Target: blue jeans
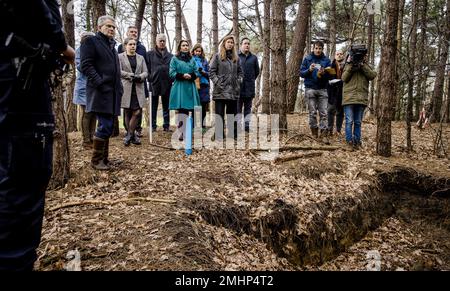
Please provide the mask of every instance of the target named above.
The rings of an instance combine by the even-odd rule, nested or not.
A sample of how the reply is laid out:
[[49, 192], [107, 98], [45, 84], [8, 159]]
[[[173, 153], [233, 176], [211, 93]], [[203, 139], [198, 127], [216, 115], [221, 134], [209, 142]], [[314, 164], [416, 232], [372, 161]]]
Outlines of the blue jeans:
[[359, 104], [355, 104], [353, 105], [348, 105], [344, 106], [345, 117], [346, 123], [346, 131], [345, 129], [346, 136], [346, 140], [349, 144], [351, 142], [354, 144], [361, 144], [361, 127], [364, 111], [367, 106]]
[[114, 120], [115, 117], [111, 114], [97, 113], [97, 122], [98, 120], [97, 129], [95, 135], [97, 137], [105, 140], [110, 138], [113, 134]]

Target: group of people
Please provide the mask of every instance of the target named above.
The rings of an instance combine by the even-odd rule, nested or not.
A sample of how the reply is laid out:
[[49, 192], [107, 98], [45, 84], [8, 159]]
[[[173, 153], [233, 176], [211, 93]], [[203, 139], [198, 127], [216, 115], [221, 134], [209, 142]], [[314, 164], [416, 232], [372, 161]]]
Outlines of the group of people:
[[[336, 126], [336, 132], [340, 135], [342, 128], [345, 113], [345, 139], [347, 144], [352, 150], [361, 147], [361, 125], [365, 109], [368, 104], [369, 82], [377, 76], [376, 72], [369, 66], [365, 60], [361, 63], [354, 63], [350, 55], [346, 60], [343, 51], [337, 51], [333, 62], [323, 53], [324, 43], [320, 41], [316, 41], [313, 45], [313, 50], [303, 61], [300, 71], [301, 77], [305, 79], [305, 95], [308, 103], [309, 117], [309, 125], [313, 136], [317, 138], [322, 136], [324, 143], [329, 143], [328, 137], [334, 133], [334, 126]], [[319, 114], [319, 123], [317, 119], [317, 111]]]
[[[205, 117], [211, 100], [210, 83], [214, 84], [211, 98], [215, 101], [216, 127], [215, 140], [224, 140], [226, 128], [235, 128], [229, 134], [236, 138], [238, 125], [233, 118], [227, 119], [235, 124], [225, 124], [225, 114], [236, 116], [249, 116], [252, 108], [252, 101], [255, 96], [255, 81], [259, 74], [258, 58], [250, 52], [250, 41], [247, 37], [241, 40], [241, 50], [236, 52], [234, 36], [227, 36], [223, 39], [218, 53], [212, 57], [210, 62], [206, 59], [203, 47], [199, 43], [192, 47], [188, 41], [183, 40], [178, 43], [175, 56], [166, 49], [166, 37], [162, 34], [157, 35], [155, 48], [147, 52], [145, 47], [138, 41], [138, 32], [136, 27], [130, 26], [127, 32], [127, 37], [116, 52], [114, 39], [116, 27], [115, 20], [109, 16], [103, 16], [98, 19], [98, 30], [96, 34], [86, 32], [81, 35], [81, 46], [77, 50], [76, 62], [78, 71], [73, 103], [80, 104], [82, 111], [83, 147], [94, 150], [91, 163], [96, 170], [109, 170], [109, 142], [114, 130], [114, 122], [122, 108], [124, 115], [124, 126], [127, 132], [124, 142], [125, 146], [141, 144], [142, 130], [142, 108], [152, 92], [152, 105], [151, 124], [153, 131], [157, 131], [157, 116], [158, 106], [161, 99], [164, 123], [162, 131], [171, 132], [169, 110], [176, 110], [178, 119], [177, 123], [180, 133], [179, 139], [184, 140], [183, 131], [186, 117], [198, 107], [202, 108], [202, 125], [205, 129]], [[244, 121], [246, 131], [249, 131], [250, 121], [248, 117]], [[95, 131], [95, 120], [98, 126]]]

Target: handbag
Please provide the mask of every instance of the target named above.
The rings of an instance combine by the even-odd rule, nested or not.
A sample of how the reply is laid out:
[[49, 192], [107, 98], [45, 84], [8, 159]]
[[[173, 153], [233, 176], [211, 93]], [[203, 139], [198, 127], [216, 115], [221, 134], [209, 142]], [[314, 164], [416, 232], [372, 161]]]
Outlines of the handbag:
[[197, 90], [200, 90], [201, 86], [200, 85], [200, 78], [196, 78], [195, 81], [195, 83]]

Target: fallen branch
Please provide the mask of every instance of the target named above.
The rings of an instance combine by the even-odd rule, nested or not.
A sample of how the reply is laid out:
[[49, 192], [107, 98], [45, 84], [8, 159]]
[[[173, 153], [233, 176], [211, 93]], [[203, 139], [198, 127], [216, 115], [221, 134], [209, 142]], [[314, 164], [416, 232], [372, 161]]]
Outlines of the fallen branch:
[[160, 199], [136, 197], [137, 198], [132, 198], [120, 199], [111, 201], [93, 200], [86, 200], [74, 202], [70, 202], [59, 205], [49, 209], [50, 213], [51, 212], [61, 209], [73, 207], [78, 206], [95, 204], [108, 205], [113, 205], [118, 204], [124, 202], [136, 201], [151, 202], [173, 204], [177, 203], [177, 201], [175, 200]]
[[284, 157], [278, 157], [275, 161], [275, 163], [282, 163], [286, 162], [300, 159], [307, 158], [319, 157], [323, 155], [323, 153], [322, 152], [319, 152], [315, 153], [308, 153], [304, 154], [292, 155]]
[[176, 149], [171, 147], [168, 147], [152, 143], [149, 143], [149, 145], [155, 147], [164, 149], [174, 151], [176, 151]]
[[[335, 146], [297, 146], [293, 145], [295, 146], [285, 146], [280, 148], [279, 151], [280, 152], [293, 151], [335, 151], [341, 149], [341, 147]], [[275, 151], [272, 149], [255, 149], [255, 151]]]

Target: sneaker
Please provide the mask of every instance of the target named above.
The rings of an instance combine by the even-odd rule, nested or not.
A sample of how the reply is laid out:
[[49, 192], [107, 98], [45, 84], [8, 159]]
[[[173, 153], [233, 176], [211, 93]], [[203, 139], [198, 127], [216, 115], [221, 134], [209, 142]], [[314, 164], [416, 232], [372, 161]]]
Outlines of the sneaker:
[[163, 131], [165, 132], [169, 132], [169, 133], [173, 131], [169, 128], [164, 128]]
[[139, 137], [135, 136], [131, 139], [131, 143], [135, 145], [141, 145], [142, 143]]
[[129, 134], [128, 133], [124, 140], [124, 144], [126, 147], [130, 146], [130, 145], [132, 141], [132, 136]]

